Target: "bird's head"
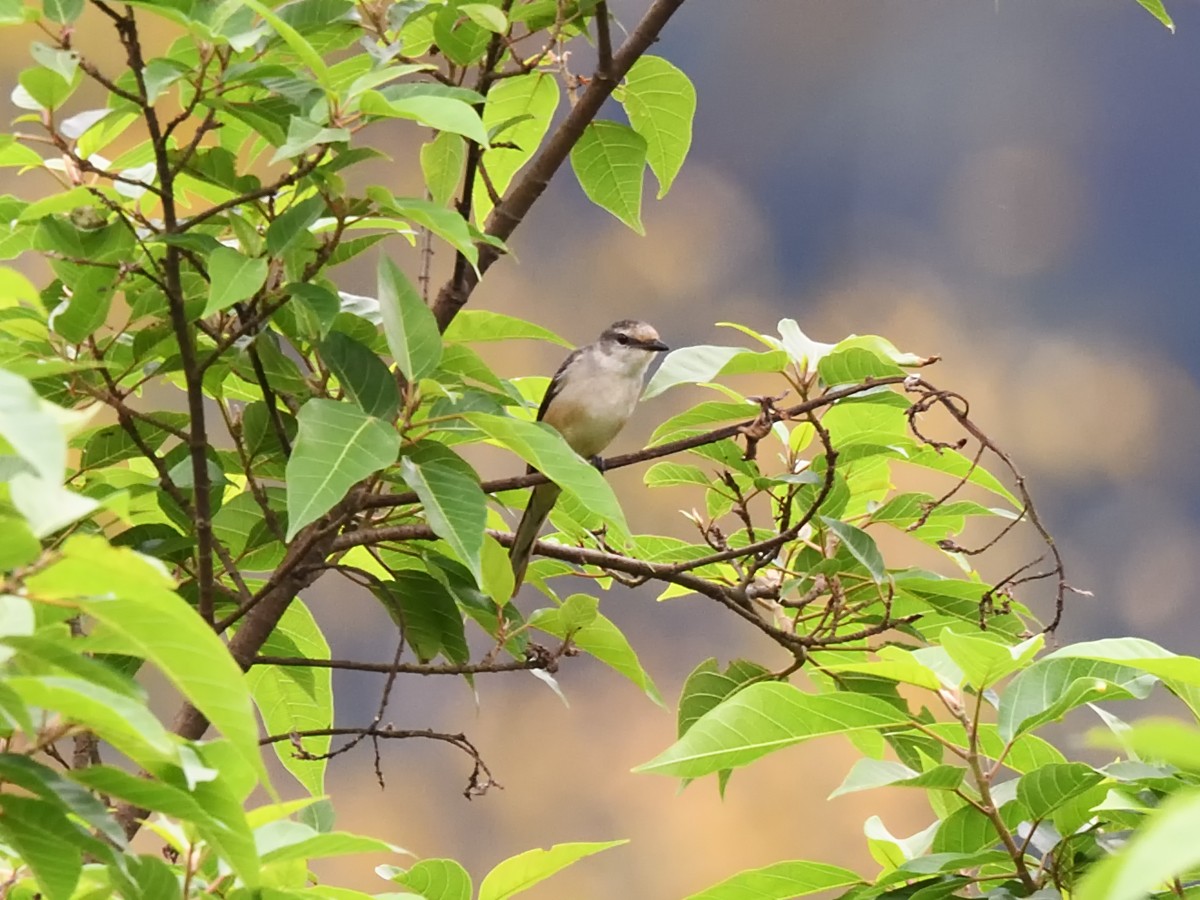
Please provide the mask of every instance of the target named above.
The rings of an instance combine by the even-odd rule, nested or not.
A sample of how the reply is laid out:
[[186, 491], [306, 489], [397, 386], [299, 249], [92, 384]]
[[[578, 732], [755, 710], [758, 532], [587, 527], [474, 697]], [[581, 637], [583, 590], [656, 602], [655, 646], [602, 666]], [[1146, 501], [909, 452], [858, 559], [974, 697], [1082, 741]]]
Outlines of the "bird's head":
[[627, 363], [630, 368], [644, 370], [655, 354], [669, 349], [662, 340], [654, 327], [645, 322], [629, 319], [616, 321], [602, 333], [598, 343], [605, 354]]

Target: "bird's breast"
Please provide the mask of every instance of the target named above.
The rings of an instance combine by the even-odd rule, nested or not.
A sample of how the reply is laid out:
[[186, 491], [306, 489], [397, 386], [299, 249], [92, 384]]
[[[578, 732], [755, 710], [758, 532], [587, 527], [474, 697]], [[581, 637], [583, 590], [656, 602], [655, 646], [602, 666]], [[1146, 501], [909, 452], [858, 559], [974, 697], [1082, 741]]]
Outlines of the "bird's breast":
[[543, 419], [561, 433], [569, 445], [581, 456], [589, 458], [602, 452], [620, 431], [632, 413], [640, 393], [641, 381], [626, 379], [590, 378], [570, 379], [553, 399]]

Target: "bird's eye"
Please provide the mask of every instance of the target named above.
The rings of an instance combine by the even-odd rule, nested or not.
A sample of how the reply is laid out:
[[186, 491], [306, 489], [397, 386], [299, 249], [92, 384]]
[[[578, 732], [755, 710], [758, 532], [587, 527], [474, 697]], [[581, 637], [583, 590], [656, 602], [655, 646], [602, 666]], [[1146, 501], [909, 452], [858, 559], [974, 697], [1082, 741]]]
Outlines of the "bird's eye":
[[629, 336], [625, 334], [618, 334], [616, 337], [617, 342], [622, 345], [629, 345], [630, 340]]

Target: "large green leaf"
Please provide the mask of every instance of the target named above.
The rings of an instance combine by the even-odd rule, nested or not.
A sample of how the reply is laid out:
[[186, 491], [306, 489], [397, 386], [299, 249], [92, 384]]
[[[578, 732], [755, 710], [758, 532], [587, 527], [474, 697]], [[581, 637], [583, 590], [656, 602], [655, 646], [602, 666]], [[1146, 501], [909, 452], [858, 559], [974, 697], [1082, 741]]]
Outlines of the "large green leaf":
[[474, 469], [452, 450], [433, 441], [422, 441], [405, 451], [400, 461], [401, 476], [417, 494], [424, 508], [427, 521], [434, 532], [448, 543], [456, 555], [470, 570], [482, 588], [482, 547], [487, 518], [487, 500]]
[[1094, 787], [1104, 780], [1105, 776], [1089, 766], [1079, 763], [1068, 763], [1042, 767], [1022, 776], [1017, 786], [1017, 798], [1023, 805], [1030, 818], [1035, 821], [1043, 819], [1067, 802]]
[[857, 761], [840, 786], [829, 795], [829, 799], [846, 794], [886, 786], [902, 786], [954, 791], [959, 787], [966, 773], [965, 768], [951, 765], [937, 765], [924, 772], [918, 772], [899, 762], [862, 758]]
[[466, 155], [466, 149], [463, 139], [458, 135], [448, 132], [441, 132], [432, 140], [425, 143], [420, 150], [420, 162], [426, 185], [432, 199], [437, 204], [446, 205], [454, 195], [462, 178]]
[[101, 537], [78, 535], [68, 539], [57, 562], [26, 582], [35, 597], [68, 601], [101, 623], [110, 634], [118, 636], [124, 652], [152, 661], [176, 687], [235, 746], [244, 760], [257, 772], [263, 772], [250, 697], [242, 673], [219, 638], [190, 605], [173, 592], [170, 578], [140, 555], [128, 549], [109, 546]]
[[529, 617], [529, 625], [560, 638], [565, 638], [570, 634], [573, 645], [604, 663], [637, 685], [655, 703], [663, 705], [662, 697], [628, 640], [612, 621], [598, 613], [584, 624], [574, 627], [568, 616], [566, 602], [563, 607], [535, 610]]
[[452, 593], [428, 572], [417, 569], [408, 569], [395, 572], [392, 580], [376, 588], [376, 593], [402, 631], [405, 640], [422, 661], [432, 660], [440, 653], [453, 663], [465, 663], [469, 657], [462, 617]]
[[53, 804], [30, 798], [6, 793], [0, 796], [0, 836], [32, 871], [46, 900], [70, 900], [82, 872], [82, 861], [75, 829], [62, 810]]
[[322, 357], [347, 393], [367, 415], [386, 420], [394, 420], [400, 404], [400, 397], [395, 378], [381, 359], [367, 347], [342, 332], [334, 331], [321, 343]]
[[385, 422], [367, 415], [355, 405], [317, 398], [308, 401], [300, 410], [298, 416], [298, 436], [286, 469], [288, 528], [286, 539], [290, 541], [302, 528], [321, 517], [343, 498], [354, 484], [395, 462], [400, 444], [399, 434]]
[[1119, 851], [1094, 865], [1072, 893], [1073, 900], [1136, 900], [1157, 894], [1169, 880], [1188, 871], [1200, 863], [1200, 842], [1195, 838], [1200, 832], [1200, 790], [1193, 788], [1178, 793], [1168, 799], [1152, 813], [1145, 823]]
[[62, 480], [67, 458], [67, 446], [61, 427], [27, 380], [0, 368], [0, 435], [26, 464], [44, 479], [53, 482]]
[[444, 335], [446, 341], [471, 342], [498, 341], [517, 339], [528, 339], [548, 341], [569, 348], [573, 347], [570, 343], [552, 331], [534, 323], [511, 316], [486, 310], [466, 308], [460, 311], [451, 322]]
[[566, 491], [573, 493], [580, 502], [609, 526], [609, 539], [620, 545], [627, 537], [629, 532], [621, 507], [611, 488], [598, 471], [570, 448], [560, 434], [547, 425], [486, 413], [467, 413], [465, 418], [495, 441], [519, 456], [530, 465], [544, 474]]
[[645, 234], [641, 219], [642, 190], [647, 150], [646, 140], [631, 128], [614, 122], [594, 121], [588, 125], [570, 153], [571, 164], [580, 185], [589, 199], [615, 216], [639, 234]]
[[865, 879], [846, 869], [824, 863], [804, 861], [786, 861], [756, 869], [745, 870], [709, 888], [689, 896], [686, 900], [784, 900], [862, 883]]
[[677, 737], [681, 737], [703, 716], [744, 685], [764, 679], [769, 673], [765, 667], [747, 660], [733, 660], [722, 673], [715, 658], [710, 658], [697, 666], [688, 676], [681, 691], [677, 715]]
[[1135, 698], [1142, 699], [1149, 695], [1157, 679], [1130, 666], [1096, 660], [1052, 655], [1042, 659], [1018, 674], [1002, 693], [997, 720], [997, 727], [1006, 740], [1046, 723], [1060, 718], [1072, 709], [1091, 701]]
[[179, 751], [172, 737], [154, 715], [141, 703], [127, 696], [79, 678], [51, 676], [15, 676], [5, 682], [26, 704], [60, 713], [65, 719], [79, 723], [137, 763], [151, 770], [161, 770], [164, 765], [178, 763]]
[[785, 351], [777, 350], [759, 352], [736, 347], [698, 345], [670, 351], [645, 388], [642, 399], [649, 399], [676, 385], [710, 382], [721, 375], [782, 372], [786, 367], [789, 359]]
[[484, 878], [479, 889], [478, 900], [505, 900], [523, 892], [561, 870], [588, 856], [627, 843], [627, 839], [603, 842], [580, 842], [557, 844], [547, 849], [530, 850], [500, 862]]
[[486, 130], [478, 112], [469, 104], [457, 98], [440, 96], [413, 96], [392, 100], [375, 91], [367, 91], [360, 100], [360, 108], [365, 114], [387, 118], [399, 118], [414, 121], [444, 133], [451, 133], [461, 135], [484, 146], [488, 143]]
[[978, 690], [989, 687], [1008, 675], [1028, 665], [1044, 644], [1044, 636], [1037, 635], [1012, 647], [987, 633], [969, 634], [956, 633], [944, 628], [938, 641], [964, 674], [968, 683]]
[[647, 160], [659, 183], [658, 199], [665, 196], [682, 165], [691, 144], [693, 119], [696, 107], [696, 92], [686, 74], [665, 59], [649, 55], [640, 56], [626, 75], [623, 103], [633, 129], [645, 139], [647, 147]]
[[762, 682], [748, 686], [705, 714], [673, 745], [654, 759], [633, 770], [694, 779], [720, 770], [743, 766], [771, 752], [813, 737], [865, 729], [875, 729], [907, 722], [907, 714], [891, 704], [873, 697], [859, 694], [808, 694], [786, 683]]
[[254, 295], [265, 282], [268, 271], [267, 259], [248, 257], [236, 250], [223, 246], [213, 250], [208, 259], [208, 268], [210, 280], [210, 287], [208, 299], [201, 315], [206, 316], [225, 309]]
[[472, 900], [472, 880], [463, 866], [453, 859], [424, 859], [406, 870], [400, 869], [390, 876], [390, 880], [409, 888], [426, 900]]
[[[251, 668], [246, 676], [248, 686], [268, 734], [274, 734], [330, 728], [333, 720], [332, 670], [318, 667], [258, 665]], [[331, 656], [328, 643], [308, 608], [298, 599], [293, 599], [261, 651], [266, 656], [301, 656], [311, 659], [327, 659]], [[325, 795], [324, 779], [327, 760], [298, 758], [290, 742], [280, 741], [272, 744], [282, 764], [314, 797]], [[304, 738], [305, 749], [318, 757], [328, 751], [331, 739], [328, 735]]]
[[256, 883], [259, 872], [259, 861], [248, 823], [240, 804], [232, 801], [218, 782], [198, 783], [191, 792], [183, 784], [147, 779], [110, 766], [99, 765], [72, 770], [70, 778], [103, 794], [134, 804], [138, 807], [158, 811], [194, 825], [199, 833], [239, 875], [250, 887]]
[[[539, 71], [501, 81], [493, 85], [488, 93], [482, 116], [483, 123], [494, 143], [482, 156], [493, 188], [502, 198], [515, 175], [535, 153], [547, 131], [559, 102], [558, 80], [552, 73]], [[473, 209], [476, 221], [483, 223], [492, 209], [492, 200], [486, 186], [479, 179], [474, 190]]]
[[441, 337], [434, 317], [403, 272], [388, 257], [382, 256], [379, 261], [378, 274], [379, 303], [388, 347], [399, 369], [410, 382], [420, 379], [436, 368], [441, 356]]
[[1166, 10], [1162, 0], [1137, 0], [1137, 2], [1159, 21], [1163, 25], [1173, 34], [1175, 30], [1174, 22]]
[[845, 522], [826, 516], [820, 516], [821, 520], [839, 539], [853, 557], [866, 568], [874, 581], [878, 584], [882, 583], [886, 575], [884, 560], [873, 538], [865, 531]]

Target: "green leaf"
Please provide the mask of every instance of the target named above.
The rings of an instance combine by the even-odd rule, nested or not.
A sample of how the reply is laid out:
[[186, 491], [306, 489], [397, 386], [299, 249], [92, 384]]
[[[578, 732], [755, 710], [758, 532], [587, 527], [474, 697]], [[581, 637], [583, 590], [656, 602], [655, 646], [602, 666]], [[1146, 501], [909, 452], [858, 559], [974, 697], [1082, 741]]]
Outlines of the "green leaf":
[[25, 520], [12, 516], [0, 515], [0, 535], [4, 536], [0, 544], [0, 572], [10, 572], [35, 560], [41, 551], [40, 542]]
[[327, 91], [332, 91], [333, 85], [331, 74], [321, 55], [303, 36], [271, 9], [259, 0], [244, 0], [244, 5], [255, 11], [268, 23], [295, 54], [311, 69], [321, 86]]
[[391, 876], [390, 880], [410, 888], [425, 900], [472, 900], [472, 881], [470, 876], [460, 863], [452, 859], [424, 859], [407, 870], [402, 870]]
[[633, 129], [645, 139], [647, 147], [647, 160], [659, 183], [658, 200], [667, 194], [688, 152], [692, 137], [692, 124], [696, 107], [696, 92], [691, 82], [683, 72], [666, 60], [656, 56], [644, 55], [639, 57], [626, 75], [623, 103]]
[[170, 734], [143, 704], [107, 688], [78, 678], [51, 676], [17, 676], [8, 679], [6, 683], [26, 704], [61, 713], [67, 719], [81, 724], [143, 767], [153, 770], [178, 761], [178, 749]]
[[786, 352], [779, 350], [761, 352], [748, 350], [743, 348], [707, 345], [699, 345], [675, 350], [667, 354], [662, 364], [650, 380], [643, 393], [643, 399], [649, 399], [676, 385], [711, 382], [720, 375], [781, 372], [787, 367], [788, 359]]
[[860, 383], [871, 378], [885, 378], [903, 375], [904, 371], [900, 366], [863, 347], [852, 347], [843, 349], [836, 349], [822, 357], [816, 368], [821, 379], [826, 385], [833, 386]]
[[432, 660], [441, 652], [452, 663], [465, 663], [469, 657], [462, 617], [452, 593], [429, 573], [421, 570], [411, 569], [394, 572], [392, 581], [383, 583], [382, 589], [375, 592], [397, 625], [402, 628], [405, 639], [422, 661]]
[[831, 889], [847, 887], [863, 883], [865, 879], [847, 869], [819, 862], [799, 861], [786, 861], [756, 869], [745, 870], [709, 888], [690, 896], [685, 900], [787, 900]]
[[523, 892], [561, 870], [582, 859], [613, 847], [627, 844], [627, 839], [604, 842], [580, 842], [557, 844], [547, 849], [530, 850], [500, 862], [484, 878], [479, 889], [478, 900], [505, 900]]
[[75, 829], [61, 809], [52, 804], [31, 798], [7, 794], [0, 795], [0, 835], [32, 871], [46, 900], [68, 900], [74, 892], [82, 871], [82, 861]]
[[1035, 821], [1044, 819], [1065, 803], [1089, 790], [1106, 779], [1103, 774], [1082, 763], [1068, 763], [1043, 767], [1022, 776], [1017, 786], [1017, 798], [1024, 806], [1029, 818]]
[[1107, 731], [1094, 731], [1089, 735], [1091, 744], [1124, 750], [1132, 757], [1155, 762], [1163, 762], [1193, 773], [1200, 773], [1200, 730], [1174, 719], [1152, 717], [1140, 720], [1135, 724], [1115, 733]]
[[1082, 658], [1116, 663], [1133, 667], [1162, 678], [1193, 686], [1200, 686], [1200, 658], [1177, 655], [1148, 640], [1132, 637], [1107, 639], [1070, 645], [1054, 652], [1047, 659]]
[[485, 413], [466, 413], [465, 418], [495, 441], [513, 452], [575, 497], [585, 507], [609, 526], [609, 539], [619, 546], [628, 536], [628, 527], [618, 501], [610, 486], [596, 469], [572, 450], [559, 433], [547, 425]]
[[459, 8], [463, 5], [461, 0], [449, 0], [436, 14], [433, 24], [433, 35], [438, 47], [450, 61], [460, 66], [468, 66], [478, 61], [485, 51], [492, 37], [490, 32], [477, 24], [464, 14], [460, 14]]
[[345, 391], [367, 415], [389, 421], [395, 419], [400, 405], [400, 395], [395, 378], [383, 361], [370, 349], [342, 332], [334, 331], [321, 343], [321, 355]]
[[351, 132], [345, 128], [328, 128], [305, 117], [293, 115], [290, 119], [285, 141], [277, 150], [270, 161], [272, 164], [301, 155], [313, 147], [319, 145], [345, 143], [351, 139]]
[[291, 206], [271, 222], [267, 229], [266, 236], [267, 253], [272, 256], [280, 256], [302, 235], [307, 234], [310, 228], [324, 213], [327, 205], [324, 197], [314, 196]]
[[1067, 712], [1085, 703], [1097, 700], [1146, 698], [1158, 679], [1129, 666], [1080, 658], [1056, 657], [1052, 654], [1019, 673], [1003, 692], [998, 713], [998, 726], [1002, 735], [1007, 739], [1061, 718]]
[[452, 450], [433, 441], [422, 441], [405, 452], [400, 461], [400, 474], [421, 500], [428, 523], [437, 535], [447, 541], [459, 560], [467, 566], [482, 588], [482, 547], [487, 518], [487, 499], [480, 487], [478, 477], [473, 468]]
[[399, 434], [385, 422], [367, 415], [352, 404], [316, 398], [305, 403], [298, 415], [298, 436], [286, 469], [288, 524], [286, 540], [290, 541], [302, 528], [321, 517], [343, 498], [354, 484], [395, 462], [400, 444]]
[[231, 248], [219, 247], [210, 254], [208, 261], [208, 268], [211, 281], [208, 299], [201, 316], [206, 317], [252, 297], [266, 281], [268, 270], [268, 261], [262, 258], [250, 258]]
[[388, 347], [397, 365], [410, 383], [424, 377], [436, 368], [441, 356], [441, 336], [433, 315], [402, 271], [387, 256], [381, 256], [377, 272], [380, 309]]
[[701, 469], [697, 466], [670, 462], [661, 462], [653, 465], [646, 472], [644, 476], [644, 483], [651, 487], [685, 484], [698, 485], [708, 487], [711, 483], [711, 478]]
[[196, 784], [193, 791], [187, 791], [181, 783], [174, 784], [143, 778], [110, 766], [100, 765], [76, 769], [69, 774], [72, 780], [99, 792], [141, 807], [161, 812], [194, 825], [198, 832], [250, 887], [256, 884], [259, 871], [259, 860], [251, 833], [241, 806], [222, 790], [220, 779]]
[[527, 339], [547, 341], [568, 348], [573, 348], [572, 344], [553, 332], [539, 325], [508, 315], [483, 310], [466, 308], [460, 311], [451, 322], [444, 335], [447, 342], [476, 342]]
[[[333, 720], [332, 670], [324, 668], [256, 665], [246, 675], [247, 684], [268, 733], [274, 734], [330, 728]], [[330, 650], [325, 638], [308, 608], [297, 598], [292, 601], [260, 652], [264, 655], [281, 656], [302, 656], [309, 659], [330, 659]], [[281, 741], [272, 744], [282, 764], [315, 798], [324, 795], [327, 760], [298, 758], [291, 742]], [[305, 750], [318, 757], [328, 751], [331, 741], [329, 735], [303, 738]]]
[[629, 641], [613, 622], [594, 610], [590, 621], [578, 624], [585, 616], [572, 621], [571, 602], [582, 597], [596, 601], [587, 595], [571, 595], [560, 608], [535, 610], [529, 617], [530, 626], [564, 639], [569, 635], [574, 646], [604, 663], [639, 687], [654, 702], [663, 706], [662, 697], [650, 676], [645, 670]]
[[126, 840], [123, 830], [109, 814], [107, 807], [91, 794], [53, 770], [22, 755], [13, 753], [0, 753], [0, 775], [6, 781], [59, 806], [63, 811], [76, 814], [111, 841], [116, 847], [124, 847]]
[[1167, 12], [1161, 0], [1138, 0], [1136, 1], [1172, 33], [1175, 33], [1175, 26], [1173, 21]]
[[[466, 148], [462, 138], [454, 133], [443, 131], [432, 140], [422, 145], [420, 152], [420, 162], [426, 185], [434, 202], [440, 205], [446, 205], [453, 197], [462, 178], [466, 155]], [[489, 167], [489, 177], [493, 177]]]
[[830, 794], [828, 799], [855, 792], [887, 786], [902, 786], [954, 791], [961, 785], [966, 772], [965, 768], [949, 765], [937, 765], [925, 772], [919, 772], [897, 762], [867, 758], [858, 760], [841, 785]]
[[715, 658], [710, 658], [697, 666], [688, 676], [681, 691], [677, 716], [677, 737], [681, 737], [703, 716], [747, 683], [760, 680], [769, 674], [768, 670], [760, 665], [746, 660], [733, 660], [722, 673]]
[[646, 140], [631, 128], [614, 122], [592, 121], [570, 152], [571, 164], [580, 185], [590, 200], [611, 213], [641, 236], [645, 234], [641, 219], [642, 188], [647, 152]]
[[842, 542], [852, 556], [866, 568], [876, 584], [881, 584], [886, 576], [886, 569], [882, 556], [873, 538], [863, 530], [847, 523], [821, 515], [821, 520]]
[[85, 5], [84, 0], [43, 0], [43, 12], [50, 19], [61, 24], [68, 24], [74, 21], [82, 14]]
[[263, 771], [257, 743], [258, 733], [243, 674], [218, 636], [193, 608], [173, 592], [171, 579], [143, 557], [125, 548], [110, 547], [101, 537], [78, 535], [67, 540], [57, 563], [27, 580], [27, 585], [38, 597], [68, 600], [123, 640], [123, 650], [153, 662], [190, 703], [196, 707], [231, 742], [246, 763], [255, 771]]
[[61, 426], [27, 380], [0, 368], [0, 436], [31, 469], [47, 481], [57, 482], [62, 480], [67, 460], [67, 447]]
[[508, 28], [508, 21], [504, 12], [495, 6], [484, 3], [463, 3], [458, 6], [458, 10], [484, 29], [497, 34], [504, 34]]
[[1072, 893], [1073, 900], [1141, 900], [1160, 891], [1164, 883], [1200, 864], [1200, 841], [1195, 840], [1200, 831], [1200, 790], [1193, 788], [1175, 794], [1163, 802], [1147, 819], [1145, 823], [1119, 851], [1094, 865]]
[[400, 849], [378, 839], [342, 832], [329, 832], [321, 833], [304, 824], [287, 820], [278, 820], [257, 828], [254, 837], [263, 863], [278, 863], [290, 860], [308, 860], [362, 853], [396, 852]]
[[489, 144], [487, 134], [479, 113], [472, 105], [454, 97], [427, 95], [417, 95], [390, 100], [378, 91], [368, 91], [360, 99], [360, 108], [364, 114], [388, 118], [399, 118], [414, 121], [444, 133], [459, 134], [485, 147]]
[[[502, 197], [516, 174], [532, 157], [546, 135], [559, 102], [560, 91], [557, 78], [551, 73], [539, 71], [503, 80], [493, 85], [488, 93], [482, 116], [483, 123], [494, 143], [482, 156], [488, 175], [497, 194]], [[474, 192], [473, 208], [476, 221], [484, 223], [493, 206], [490, 195], [485, 185], [478, 184]], [[505, 122], [513, 124], [502, 128]]]
[[938, 641], [964, 674], [968, 683], [978, 691], [991, 686], [1008, 675], [1028, 665], [1044, 644], [1044, 636], [1040, 634], [1012, 646], [988, 634], [968, 634], [956, 633], [947, 628], [942, 630]]
[[654, 759], [635, 768], [634, 772], [650, 772], [685, 778], [695, 778], [721, 770], [743, 766], [771, 752], [813, 737], [901, 724], [908, 721], [907, 714], [891, 704], [867, 695], [829, 694], [820, 695], [806, 694], [788, 683], [760, 682], [746, 687], [704, 715], [673, 745]]

